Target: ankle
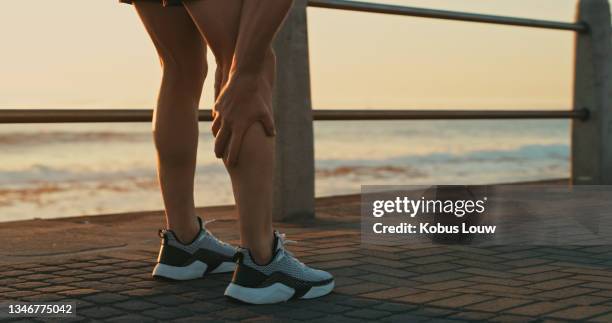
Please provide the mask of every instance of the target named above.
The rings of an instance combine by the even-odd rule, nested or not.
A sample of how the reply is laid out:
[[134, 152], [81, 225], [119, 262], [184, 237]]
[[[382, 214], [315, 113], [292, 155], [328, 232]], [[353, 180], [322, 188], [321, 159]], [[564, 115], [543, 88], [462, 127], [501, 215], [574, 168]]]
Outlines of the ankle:
[[273, 234], [271, 239], [261, 239], [252, 244], [246, 246], [249, 250], [252, 258], [255, 263], [259, 265], [263, 265], [268, 264], [271, 260], [273, 256], [274, 252], [274, 237]]
[[264, 265], [268, 264], [271, 260], [272, 256], [272, 250], [270, 249], [265, 248], [261, 250], [253, 249], [250, 250], [250, 251], [252, 259], [256, 264], [260, 265]]
[[198, 219], [194, 216], [193, 220], [185, 223], [173, 223], [169, 224], [168, 229], [172, 231], [175, 235], [179, 242], [183, 244], [189, 244], [195, 240], [199, 235], [201, 230], [200, 225]]

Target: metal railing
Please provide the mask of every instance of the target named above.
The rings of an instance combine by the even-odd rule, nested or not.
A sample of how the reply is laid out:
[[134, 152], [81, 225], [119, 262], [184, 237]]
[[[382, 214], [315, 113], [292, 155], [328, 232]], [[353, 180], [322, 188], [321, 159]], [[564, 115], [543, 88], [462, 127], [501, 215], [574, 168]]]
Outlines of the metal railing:
[[582, 22], [572, 23], [511, 17], [479, 14], [442, 10], [438, 10], [403, 6], [340, 0], [308, 0], [308, 6], [312, 7], [374, 13], [387, 14], [439, 19], [507, 25], [550, 29], [565, 30], [584, 32], [588, 32], [588, 25]]
[[[312, 110], [312, 120], [323, 121], [377, 120], [423, 120], [486, 119], [573, 119], [586, 120], [589, 115], [589, 109], [571, 110], [444, 110], [370, 110], [337, 109], [333, 110]], [[138, 109], [35, 109], [30, 110], [18, 109], [2, 109], [0, 113], [0, 124], [5, 123], [96, 123], [119, 122], [151, 122], [154, 110]], [[199, 121], [212, 121], [212, 115], [211, 110], [199, 110]]]
[[[573, 23], [479, 14], [342, 0], [295, 0], [294, 6], [275, 42], [278, 63], [274, 113], [278, 128], [277, 135], [274, 218], [278, 220], [314, 215], [314, 152], [312, 120], [402, 120], [437, 119], [572, 119], [572, 183], [577, 184], [612, 184], [612, 132], [607, 130], [612, 123], [612, 37], [610, 8], [607, 0], [579, 0], [577, 21]], [[576, 32], [574, 103], [573, 109], [563, 110], [528, 111], [520, 110], [487, 111], [479, 110], [311, 110], [310, 81], [308, 54], [307, 17], [307, 6], [321, 8], [493, 24], [562, 30]], [[152, 110], [102, 110], [12, 109], [0, 111], [0, 123], [114, 122], [143, 122], [152, 120]], [[198, 117], [202, 121], [211, 121], [211, 110], [201, 110]]]

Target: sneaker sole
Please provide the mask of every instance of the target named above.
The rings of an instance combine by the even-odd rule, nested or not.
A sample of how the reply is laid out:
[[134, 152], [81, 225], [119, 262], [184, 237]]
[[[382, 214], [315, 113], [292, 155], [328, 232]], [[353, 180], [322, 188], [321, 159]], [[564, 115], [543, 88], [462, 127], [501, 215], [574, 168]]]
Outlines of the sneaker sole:
[[[187, 266], [180, 267], [167, 265], [159, 262], [155, 267], [152, 274], [153, 277], [159, 277], [174, 280], [190, 280], [204, 277], [208, 266], [206, 263], [200, 261], [196, 261]], [[234, 272], [236, 264], [232, 262], [223, 262], [216, 268], [210, 272], [210, 274]]]
[[[291, 299], [295, 293], [294, 289], [281, 283], [276, 283], [270, 286], [262, 288], [252, 288], [244, 287], [230, 282], [224, 294], [228, 297], [245, 303], [254, 304], [271, 304], [285, 302]], [[324, 296], [330, 293], [334, 287], [334, 281], [332, 281], [325, 285], [312, 287], [306, 294], [298, 299], [310, 299]]]

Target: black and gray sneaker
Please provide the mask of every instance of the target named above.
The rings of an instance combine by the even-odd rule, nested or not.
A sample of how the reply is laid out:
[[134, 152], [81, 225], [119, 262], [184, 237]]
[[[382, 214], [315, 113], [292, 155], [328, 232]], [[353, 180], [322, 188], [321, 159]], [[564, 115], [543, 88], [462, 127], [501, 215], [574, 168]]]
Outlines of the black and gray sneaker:
[[206, 274], [211, 273], [224, 273], [231, 272], [237, 267], [233, 260], [237, 248], [221, 241], [208, 231], [200, 218], [198, 217], [201, 229], [200, 233], [190, 244], [184, 244], [179, 241], [171, 230], [160, 230], [159, 234], [162, 239], [162, 243], [156, 265], [152, 274], [155, 277], [160, 277], [175, 280], [187, 280], [201, 278]]
[[309, 299], [323, 296], [328, 294], [334, 289], [334, 280], [331, 274], [324, 271], [311, 268], [296, 259], [284, 246], [285, 240], [283, 235], [275, 231], [275, 251], [270, 262], [265, 265], [259, 265], [254, 262], [248, 249], [240, 248], [236, 254], [238, 264], [231, 282], [225, 292], [225, 296], [244, 302], [252, 304], [269, 304], [283, 302], [293, 299]]

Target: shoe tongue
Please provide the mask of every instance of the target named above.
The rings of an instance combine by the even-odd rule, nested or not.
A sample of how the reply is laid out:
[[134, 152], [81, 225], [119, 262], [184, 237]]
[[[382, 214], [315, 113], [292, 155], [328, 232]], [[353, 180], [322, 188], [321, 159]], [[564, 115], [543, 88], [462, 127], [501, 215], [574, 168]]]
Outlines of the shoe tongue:
[[274, 231], [274, 238], [273, 253], [274, 253], [280, 249], [284, 249], [284, 245], [283, 240], [279, 232], [278, 231]]

